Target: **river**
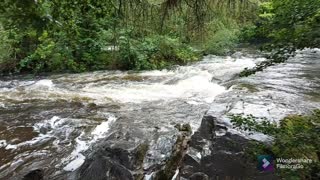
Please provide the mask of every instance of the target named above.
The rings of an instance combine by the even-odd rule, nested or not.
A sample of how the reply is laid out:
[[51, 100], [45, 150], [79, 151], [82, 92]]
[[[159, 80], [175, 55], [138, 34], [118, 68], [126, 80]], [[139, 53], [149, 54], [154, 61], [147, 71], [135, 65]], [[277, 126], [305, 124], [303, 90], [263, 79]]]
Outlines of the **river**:
[[250, 135], [232, 128], [227, 115], [237, 113], [251, 114], [277, 121], [289, 114], [301, 114], [310, 112], [313, 108], [320, 108], [320, 49], [307, 49], [299, 52], [285, 63], [269, 67], [263, 71], [242, 79], [237, 76], [244, 68], [253, 68], [256, 64], [266, 60], [258, 55], [238, 52], [230, 56], [206, 56], [202, 61], [185, 66], [178, 66], [170, 70], [136, 72], [102, 71], [77, 74], [61, 74], [32, 79], [24, 77], [6, 79], [0, 80], [0, 179], [20, 179], [32, 170], [40, 169], [48, 179], [75, 179], [74, 174], [99, 147], [101, 143], [109, 147], [125, 150], [129, 152], [146, 143], [148, 148], [143, 160], [143, 173], [146, 179], [157, 169], [162, 166], [171, 153], [178, 134], [176, 124], [190, 124], [193, 131], [197, 130], [205, 113], [220, 117], [220, 123], [229, 127], [228, 131], [250, 138], [264, 140], [265, 136], [260, 134]]

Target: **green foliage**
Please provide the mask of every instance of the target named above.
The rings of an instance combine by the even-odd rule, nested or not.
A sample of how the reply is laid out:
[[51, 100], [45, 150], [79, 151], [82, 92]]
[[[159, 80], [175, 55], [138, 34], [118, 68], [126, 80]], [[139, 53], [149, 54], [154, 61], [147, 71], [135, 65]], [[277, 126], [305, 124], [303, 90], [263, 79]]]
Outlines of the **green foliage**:
[[240, 30], [239, 41], [244, 42], [251, 42], [256, 40], [257, 38], [257, 26], [253, 25], [249, 25], [244, 27]]
[[7, 68], [7, 65], [10, 58], [10, 56], [13, 50], [11, 46], [9, 45], [11, 44], [9, 38], [8, 40], [9, 33], [3, 30], [0, 25], [0, 42], [1, 40], [0, 47], [0, 72], [1, 70], [2, 72], [3, 68]]
[[320, 150], [320, 110], [315, 110], [313, 114], [308, 116], [291, 115], [282, 120], [279, 125], [270, 122], [265, 119], [260, 119], [258, 122], [255, 117], [251, 116], [244, 117], [241, 115], [232, 115], [231, 118], [234, 126], [244, 130], [249, 130], [263, 133], [272, 136], [274, 139], [272, 146], [268, 146], [264, 144], [257, 142], [254, 143], [255, 146], [251, 149], [250, 153], [255, 154], [271, 153], [276, 158], [283, 158], [287, 159], [294, 158], [292, 159], [307, 158], [313, 160], [313, 164], [304, 164], [305, 168], [296, 170], [288, 169], [278, 169], [277, 172], [281, 177], [296, 179], [306, 179], [319, 178], [317, 174], [320, 170], [320, 164], [319, 160]]
[[235, 30], [224, 29], [220, 30], [211, 37], [208, 39], [208, 43], [206, 45], [206, 52], [212, 54], [221, 55], [225, 55], [231, 49], [235, 47], [237, 42], [238, 42], [237, 31]]
[[235, 21], [221, 17], [221, 18], [215, 20], [208, 24], [207, 34], [207, 38], [204, 42], [204, 49], [206, 53], [214, 54], [219, 55], [224, 55], [233, 48], [235, 47], [238, 42], [239, 31], [239, 27]]
[[224, 1], [218, 0], [181, 1], [163, 0], [157, 0], [151, 1], [147, 0], [137, 1], [111, 0], [104, 1], [98, 0], [76, 0], [72, 1], [62, 0], [19, 0], [15, 1], [3, 0], [0, 9], [0, 26], [1, 31], [0, 38], [5, 40], [0, 47], [1, 57], [0, 72], [63, 72], [67, 71], [76, 72], [104, 69], [134, 69], [138, 70], [163, 68], [175, 64], [184, 64], [198, 59], [199, 53], [195, 52], [189, 45], [198, 43], [210, 53], [223, 54], [233, 47], [236, 41], [238, 25], [254, 20], [258, 2], [253, 2], [249, 0]]
[[231, 121], [235, 127], [237, 127], [246, 131], [254, 131], [272, 135], [276, 134], [278, 131], [277, 126], [276, 124], [269, 121], [265, 118], [257, 118], [252, 115], [250, 115], [243, 117], [243, 115], [231, 115]]
[[257, 38], [267, 38], [271, 40], [271, 43], [283, 46], [293, 45], [293, 46], [298, 48], [311, 47], [320, 47], [320, 33], [319, 35], [320, 27], [319, 23], [320, 21], [319, 17], [320, 9], [320, 0], [273, 0], [261, 4], [260, 11], [259, 20], [257, 21], [258, 27], [256, 30]]
[[139, 39], [137, 40], [131, 39], [124, 36], [120, 37], [119, 50], [119, 56], [122, 68], [127, 69], [143, 70], [150, 69], [159, 69], [167, 67], [174, 64], [183, 64], [194, 61], [199, 59], [199, 53], [195, 52], [192, 48], [182, 43], [179, 39], [175, 38], [171, 38], [167, 36], [160, 36], [156, 35], [156, 36], [145, 37], [143, 40]]

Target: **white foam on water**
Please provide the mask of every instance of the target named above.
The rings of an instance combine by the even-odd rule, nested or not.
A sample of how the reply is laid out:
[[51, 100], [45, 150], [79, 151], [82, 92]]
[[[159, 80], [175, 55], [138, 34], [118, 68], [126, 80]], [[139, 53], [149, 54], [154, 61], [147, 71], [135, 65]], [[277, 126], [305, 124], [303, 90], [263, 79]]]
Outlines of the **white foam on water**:
[[[147, 79], [142, 82], [129, 82], [121, 80], [122, 76], [131, 75], [127, 73], [100, 72], [72, 75], [67, 75], [55, 78], [54, 82], [49, 79], [45, 79], [33, 82], [24, 83], [17, 81], [18, 84], [12, 83], [9, 88], [0, 88], [0, 95], [10, 100], [39, 99], [51, 100], [64, 99], [68, 101], [85, 98], [97, 104], [105, 104], [111, 101], [117, 101], [121, 103], [141, 103], [147, 101], [168, 100], [181, 99], [189, 104], [196, 105], [212, 102], [216, 96], [227, 91], [224, 87], [211, 81], [219, 75], [222, 77], [228, 75], [228, 73], [238, 73], [245, 67], [251, 67], [255, 65], [254, 61], [249, 58], [243, 58], [236, 60], [230, 57], [226, 58], [216, 57], [189, 66], [179, 67], [174, 70], [162, 70], [148, 71], [131, 74], [135, 76], [150, 76], [151, 81]], [[53, 139], [53, 146], [59, 147], [59, 143], [65, 140], [59, 136], [65, 136], [67, 142], [71, 141], [72, 134], [77, 127], [84, 127], [80, 122], [72, 119], [62, 118], [55, 116], [50, 119], [44, 120], [35, 124], [33, 129], [40, 134], [33, 139], [19, 144], [5, 144], [8, 142], [0, 142], [0, 146], [4, 146], [9, 149], [14, 149], [22, 146], [34, 144]], [[75, 145], [70, 154], [65, 157], [58, 166], [61, 167], [66, 171], [73, 171], [79, 168], [85, 161], [85, 157], [84, 153], [97, 141], [107, 136], [110, 129], [110, 125], [117, 119], [110, 114], [107, 121], [98, 125], [90, 132], [82, 132], [78, 137], [74, 139]], [[120, 76], [111, 81], [107, 77], [113, 77]], [[89, 82], [83, 84], [84, 79]], [[11, 101], [4, 101], [7, 103]]]
[[225, 58], [208, 56], [209, 57], [206, 57], [208, 63], [204, 63], [199, 65], [202, 69], [206, 69], [207, 70], [212, 74], [214, 78], [221, 80], [226, 80], [230, 79], [234, 76], [239, 73], [245, 68], [252, 68], [256, 66], [256, 63], [267, 60], [264, 58], [257, 58], [241, 57], [241, 58], [223, 57]]
[[1, 102], [0, 103], [0, 107], [2, 108], [6, 108], [5, 104]]
[[47, 79], [41, 80], [38, 81], [34, 84], [31, 86], [40, 88], [43, 87], [50, 88], [54, 87], [54, 82], [53, 84], [52, 80]]
[[191, 100], [186, 102], [191, 105], [197, 105], [201, 104], [201, 102], [193, 101], [195, 100]]
[[111, 124], [116, 121], [116, 118], [112, 115], [111, 114], [107, 121], [103, 122], [99, 125], [95, 127], [95, 128], [91, 133], [89, 137], [85, 138], [90, 140], [82, 140], [86, 135], [83, 131], [76, 139], [76, 147], [68, 157], [63, 159], [62, 161], [65, 162], [69, 162], [63, 169], [63, 170], [68, 171], [73, 171], [79, 168], [85, 161], [85, 157], [82, 153], [88, 150], [90, 147], [92, 145], [98, 140], [102, 138], [106, 137], [108, 130], [109, 132], [110, 126]]
[[149, 174], [147, 174], [144, 176], [144, 180], [152, 180], [152, 178], [154, 174], [154, 172], [153, 172]]
[[224, 87], [217, 84], [211, 83], [212, 75], [206, 71], [198, 71], [197, 74], [187, 78], [179, 81], [175, 84], [166, 84], [162, 82], [158, 83], [148, 84], [131, 84], [127, 86], [108, 85], [102, 86], [85, 87], [83, 90], [85, 91], [87, 96], [92, 97], [95, 99], [100, 96], [99, 100], [104, 96], [123, 103], [133, 102], [136, 103], [141, 103], [145, 101], [167, 100], [177, 98], [187, 98], [190, 100], [197, 100], [204, 101], [208, 103], [212, 102], [215, 96], [225, 91]]
[[172, 71], [170, 71], [165, 69], [163, 70], [159, 70], [147, 71], [139, 73], [139, 75], [144, 76], [167, 76], [176, 74]]
[[105, 133], [109, 131], [110, 127], [110, 126], [114, 121], [115, 123], [116, 118], [113, 116], [111, 117], [109, 117], [108, 121], [104, 122], [103, 122], [95, 128], [91, 134], [93, 135], [94, 139], [95, 140], [100, 139], [104, 137], [105, 137]]
[[31, 146], [40, 142], [43, 142], [51, 138], [51, 136], [42, 134], [38, 135], [40, 136], [35, 137], [31, 140], [30, 140], [23, 142], [22, 142], [18, 144], [7, 144], [5, 147], [6, 150], [10, 150], [17, 149], [21, 147], [27, 146]]
[[180, 67], [172, 71], [164, 70], [161, 71], [157, 70], [134, 74], [138, 76], [149, 76], [153, 77], [162, 76], [166, 78], [162, 81], [148, 83], [147, 81], [142, 83], [114, 84], [104, 84], [100, 85], [98, 84], [88, 85], [81, 89], [83, 95], [90, 97], [99, 101], [108, 98], [123, 103], [133, 102], [134, 103], [141, 103], [147, 101], [165, 100], [179, 98], [188, 99], [187, 101], [191, 104], [211, 103], [217, 95], [227, 91], [224, 87], [216, 83], [212, 82], [213, 78], [229, 79], [238, 73], [239, 73], [245, 68], [251, 68], [256, 66], [256, 62], [266, 60], [263, 58], [251, 58], [243, 57], [239, 59], [235, 59], [230, 57], [225, 58], [219, 57], [209, 57], [204, 59], [206, 61], [190, 66]]
[[68, 171], [73, 171], [79, 168], [84, 163], [86, 158], [85, 157], [85, 156], [80, 153], [79, 153], [74, 160], [73, 160], [63, 168], [63, 170]]
[[80, 138], [84, 136], [85, 134], [83, 131], [76, 139], [76, 147], [73, 151], [70, 156], [65, 159], [63, 159], [63, 161], [67, 161], [71, 160], [63, 169], [66, 171], [73, 171], [80, 167], [85, 161], [85, 156], [80, 152], [86, 151], [89, 147], [89, 143], [85, 141], [80, 140]]
[[[175, 70], [162, 70], [146, 71], [138, 73], [129, 74], [125, 72], [119, 73], [101, 72], [87, 73], [76, 75], [68, 75], [56, 78], [54, 82], [49, 79], [45, 79], [34, 82], [30, 85], [24, 86], [22, 90], [18, 88], [14, 88], [7, 93], [3, 92], [8, 99], [14, 99], [18, 100], [27, 99], [64, 99], [69, 101], [75, 99], [80, 99], [85, 98], [97, 104], [104, 104], [112, 101], [116, 101], [122, 103], [141, 103], [147, 101], [168, 100], [180, 98], [186, 99], [189, 103], [194, 105], [212, 102], [218, 94], [225, 92], [225, 88], [216, 83], [212, 82], [214, 78], [227, 79], [240, 72], [246, 67], [250, 68], [255, 66], [257, 59], [242, 57], [237, 59], [229, 57], [208, 56], [201, 62], [188, 66], [177, 67]], [[141, 77], [158, 77], [162, 78], [154, 81], [146, 80], [142, 82], [122, 82], [121, 77], [131, 75]], [[120, 77], [112, 81], [108, 80], [108, 77]], [[83, 84], [84, 79], [89, 82]]]
[[55, 129], [56, 128], [60, 127], [65, 123], [66, 119], [61, 118], [57, 116], [52, 117], [51, 119], [42, 121], [43, 122], [36, 123], [34, 126], [35, 131], [40, 132], [41, 127], [42, 128], [46, 128], [50, 131]]

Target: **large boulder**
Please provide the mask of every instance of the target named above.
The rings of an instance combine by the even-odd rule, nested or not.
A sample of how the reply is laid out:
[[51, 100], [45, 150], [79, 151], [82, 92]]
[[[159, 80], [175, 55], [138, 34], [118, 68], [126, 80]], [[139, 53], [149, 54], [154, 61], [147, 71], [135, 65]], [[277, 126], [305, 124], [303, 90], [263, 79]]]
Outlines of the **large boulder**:
[[[201, 127], [192, 136], [189, 149], [181, 164], [180, 171], [180, 179], [193, 179], [197, 180], [218, 179], [276, 179], [276, 176], [272, 173], [262, 173], [257, 170], [256, 163], [246, 157], [244, 151], [248, 146], [249, 140], [241, 136], [229, 133], [223, 125], [216, 123], [217, 119], [218, 118], [208, 115], [202, 119]], [[222, 135], [217, 135], [218, 132], [227, 132]]]

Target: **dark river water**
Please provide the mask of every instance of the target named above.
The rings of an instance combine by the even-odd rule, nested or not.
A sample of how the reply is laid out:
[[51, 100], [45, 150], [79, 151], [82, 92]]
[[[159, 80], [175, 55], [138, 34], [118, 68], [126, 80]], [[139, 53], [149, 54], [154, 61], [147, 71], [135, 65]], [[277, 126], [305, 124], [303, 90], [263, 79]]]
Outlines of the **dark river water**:
[[263, 140], [268, 137], [260, 134], [249, 135], [245, 132], [240, 132], [232, 128], [227, 114], [245, 113], [267, 118], [273, 121], [278, 121], [286, 115], [307, 113], [316, 108], [320, 108], [320, 49], [308, 49], [300, 52], [295, 57], [290, 59], [285, 63], [276, 65], [249, 77], [240, 78], [236, 75], [245, 68], [251, 68], [265, 59], [258, 56], [239, 53], [227, 57], [209, 56], [197, 63], [168, 70], [138, 72], [103, 71], [77, 74], [66, 74], [54, 75], [35, 80], [25, 80], [21, 78], [0, 81], [0, 179], [19, 179], [29, 172], [36, 169], [42, 169], [48, 179], [73, 179], [69, 175], [83, 164], [90, 153], [94, 152], [96, 144], [102, 141], [106, 141], [114, 147], [119, 147], [123, 149], [132, 149], [143, 143], [149, 144], [149, 149], [144, 160], [145, 179], [149, 178], [155, 166], [160, 165], [169, 157], [178, 131], [174, 126], [180, 123], [189, 123], [194, 131], [199, 127], [202, 117], [207, 112], [220, 117], [220, 123], [230, 125], [230, 132], [237, 133], [247, 137]]

